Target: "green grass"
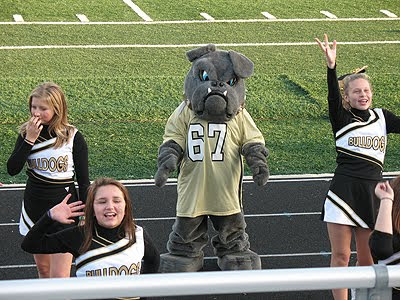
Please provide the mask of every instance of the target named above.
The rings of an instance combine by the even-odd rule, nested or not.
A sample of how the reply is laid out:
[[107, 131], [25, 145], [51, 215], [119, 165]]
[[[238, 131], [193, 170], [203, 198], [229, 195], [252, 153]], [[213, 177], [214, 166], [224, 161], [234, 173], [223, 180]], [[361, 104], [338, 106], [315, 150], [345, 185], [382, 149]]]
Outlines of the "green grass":
[[[205, 12], [217, 19], [263, 19], [261, 12], [266, 11], [279, 18], [326, 18], [319, 11], [327, 10], [335, 14], [340, 18], [363, 17], [385, 17], [379, 10], [387, 9], [399, 15], [399, 8], [398, 1], [383, 0], [379, 1], [361, 0], [328, 1], [324, 0], [288, 0], [284, 1], [276, 0], [265, 1], [261, 0], [243, 1], [215, 0], [196, 0], [174, 1], [152, 0], [136, 0], [135, 3], [155, 21], [164, 20], [203, 20], [199, 13]], [[60, 0], [37, 0], [33, 1], [15, 0], [1, 0], [0, 21], [13, 21], [12, 14], [21, 14], [26, 21], [78, 21], [75, 14], [84, 14], [92, 21], [141, 21], [140, 17], [121, 0], [87, 0], [83, 1], [75, 0], [64, 1]]]
[[298, 22], [220, 23], [158, 24], [106, 25], [35, 25], [1, 26], [0, 41], [1, 46], [40, 45], [117, 45], [132, 44], [157, 45], [170, 44], [174, 45], [200, 43], [244, 43], [313, 42], [316, 36], [322, 38], [323, 33], [327, 33], [331, 37], [343, 42], [351, 41], [356, 42], [373, 40], [398, 40], [400, 29], [400, 22], [388, 19], [384, 21], [360, 21]]
[[[90, 178], [105, 175], [121, 179], [151, 178], [156, 171], [157, 149], [161, 142], [166, 119], [182, 100], [183, 80], [190, 66], [184, 54], [191, 46], [166, 48], [45, 49], [26, 49], [0, 50], [1, 69], [0, 78], [0, 183], [25, 182], [26, 176], [23, 172], [13, 178], [7, 174], [5, 164], [14, 146], [17, 134], [16, 128], [28, 118], [27, 96], [38, 83], [49, 80], [59, 83], [67, 95], [71, 122], [84, 134], [89, 146]], [[221, 47], [242, 52], [255, 63], [255, 74], [247, 80], [247, 108], [264, 135], [270, 152], [269, 164], [272, 174], [331, 173], [335, 167], [335, 149], [328, 117], [326, 98], [327, 93], [324, 57], [317, 44], [297, 46], [288, 45]], [[174, 44], [178, 45], [212, 43], [256, 43], [313, 42], [316, 35], [321, 38], [324, 32], [341, 42], [380, 41], [394, 41], [399, 39], [400, 22], [396, 20], [380, 21], [293, 22], [164, 24], [132, 25], [0, 25], [0, 46], [49, 45], [110, 45], [147, 44], [151, 45]], [[285, 6], [279, 1], [243, 1], [231, 8], [228, 1], [202, 1], [171, 2], [143, 0], [135, 2], [155, 20], [178, 20], [199, 19], [198, 13], [204, 11], [217, 18], [236, 19], [261, 18], [260, 11], [267, 11], [281, 18], [320, 18], [319, 10], [329, 10], [341, 17], [381, 17], [378, 9], [388, 9], [399, 14], [391, 1], [376, 1], [371, 4], [364, 1], [347, 1], [336, 4], [323, 1], [285, 1]], [[346, 73], [357, 67], [369, 65], [368, 72], [374, 83], [374, 106], [387, 108], [400, 116], [400, 97], [399, 93], [400, 69], [399, 44], [338, 45], [338, 74]], [[84, 13], [93, 21], [126, 21], [133, 13], [115, 1], [96, 1], [54, 1], [39, 1], [55, 16], [45, 15], [32, 2], [14, 1], [13, 8], [8, 7], [0, 13], [0, 21], [5, 19], [7, 14], [16, 13], [15, 8], [24, 9], [34, 20], [76, 20], [69, 16], [74, 10]], [[386, 171], [400, 171], [399, 150], [400, 136], [390, 136], [385, 166]], [[59, 10], [49, 9], [57, 3]], [[115, 14], [110, 8], [115, 5]], [[104, 12], [98, 5], [104, 5]]]

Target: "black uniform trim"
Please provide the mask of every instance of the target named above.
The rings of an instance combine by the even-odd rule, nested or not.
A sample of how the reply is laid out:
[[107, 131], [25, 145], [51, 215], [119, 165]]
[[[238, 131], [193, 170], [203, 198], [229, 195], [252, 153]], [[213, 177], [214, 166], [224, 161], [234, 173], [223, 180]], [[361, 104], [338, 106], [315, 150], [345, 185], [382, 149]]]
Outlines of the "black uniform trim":
[[129, 243], [124, 246], [120, 248], [114, 250], [110, 252], [104, 253], [90, 257], [86, 259], [81, 261], [80, 263], [76, 265], [77, 269], [78, 269], [90, 262], [100, 259], [104, 257], [113, 255], [121, 252], [127, 249], [133, 245]]
[[36, 173], [31, 169], [27, 169], [27, 171], [26, 171], [28, 175], [29, 176], [33, 177], [39, 180], [47, 183], [58, 184], [67, 184], [74, 183], [74, 179], [73, 178], [65, 179], [54, 179], [45, 177]]
[[340, 147], [336, 147], [336, 151], [339, 152], [346, 154], [350, 156], [359, 158], [373, 163], [376, 164], [383, 170], [383, 163], [378, 160], [372, 157], [368, 156], [367, 155], [351, 151], [347, 149]]
[[327, 194], [327, 198], [343, 212], [356, 226], [361, 227], [362, 227], [360, 223], [355, 220], [348, 211], [344, 208], [331, 197], [328, 195]]
[[47, 149], [54, 147], [55, 143], [56, 142], [52, 143], [48, 145], [44, 146], [34, 150], [30, 150], [32, 151], [29, 153], [33, 154]]
[[[336, 140], [340, 139], [343, 136], [352, 131], [363, 127], [368, 126], [376, 122], [380, 119], [377, 113], [372, 109], [371, 110], [375, 116], [373, 120], [370, 121], [363, 124], [360, 124], [356, 126], [354, 126], [345, 131], [339, 135], [335, 137]], [[355, 123], [351, 123], [348, 125], [353, 124]]]

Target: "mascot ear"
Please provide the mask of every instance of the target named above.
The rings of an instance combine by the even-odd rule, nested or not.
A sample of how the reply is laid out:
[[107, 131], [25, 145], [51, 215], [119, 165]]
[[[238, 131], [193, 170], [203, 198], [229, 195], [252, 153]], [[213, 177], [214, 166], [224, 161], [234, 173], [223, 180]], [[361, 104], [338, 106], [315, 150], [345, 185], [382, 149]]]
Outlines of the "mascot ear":
[[208, 45], [198, 48], [186, 52], [186, 55], [189, 61], [192, 62], [198, 58], [210, 52], [214, 52], [216, 49], [215, 45], [213, 44], [208, 44]]
[[234, 71], [236, 75], [241, 78], [245, 78], [249, 77], [253, 74], [254, 66], [253, 62], [245, 56], [237, 52], [233, 51], [229, 51], [229, 55], [232, 62]]

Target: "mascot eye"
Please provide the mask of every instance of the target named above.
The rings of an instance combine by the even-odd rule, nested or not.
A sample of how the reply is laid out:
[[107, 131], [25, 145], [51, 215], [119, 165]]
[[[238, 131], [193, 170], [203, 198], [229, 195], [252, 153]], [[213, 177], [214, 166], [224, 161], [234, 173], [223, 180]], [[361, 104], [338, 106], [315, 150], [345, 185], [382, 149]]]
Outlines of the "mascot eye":
[[236, 78], [232, 78], [234, 79], [229, 79], [231, 80], [227, 81], [227, 85], [228, 83], [231, 87], [232, 86], [236, 83], [237, 79]]
[[200, 71], [200, 79], [203, 81], [209, 81], [209, 77], [207, 72], [203, 70], [204, 71]]

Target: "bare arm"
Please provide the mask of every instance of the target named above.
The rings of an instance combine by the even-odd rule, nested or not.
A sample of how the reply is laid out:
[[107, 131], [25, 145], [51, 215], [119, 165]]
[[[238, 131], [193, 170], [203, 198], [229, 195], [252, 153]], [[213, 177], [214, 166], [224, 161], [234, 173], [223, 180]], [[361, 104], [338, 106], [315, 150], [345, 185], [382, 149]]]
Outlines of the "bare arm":
[[388, 181], [384, 182], [378, 183], [375, 189], [375, 193], [380, 200], [380, 207], [375, 226], [375, 230], [391, 234], [393, 234], [392, 223], [392, 210], [394, 195], [393, 189], [391, 187]]

